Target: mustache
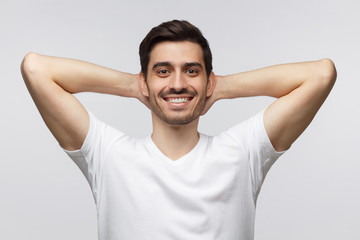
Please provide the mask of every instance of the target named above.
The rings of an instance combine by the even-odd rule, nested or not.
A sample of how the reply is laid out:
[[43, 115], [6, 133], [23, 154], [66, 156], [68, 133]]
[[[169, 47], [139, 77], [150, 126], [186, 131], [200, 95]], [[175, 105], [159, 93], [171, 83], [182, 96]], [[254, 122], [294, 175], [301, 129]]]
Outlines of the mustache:
[[193, 97], [196, 95], [196, 92], [192, 91], [190, 91], [184, 88], [184, 89], [179, 90], [171, 89], [165, 92], [163, 92], [158, 96], [162, 97], [162, 98], [167, 96], [168, 95], [179, 95], [184, 94], [189, 95]]

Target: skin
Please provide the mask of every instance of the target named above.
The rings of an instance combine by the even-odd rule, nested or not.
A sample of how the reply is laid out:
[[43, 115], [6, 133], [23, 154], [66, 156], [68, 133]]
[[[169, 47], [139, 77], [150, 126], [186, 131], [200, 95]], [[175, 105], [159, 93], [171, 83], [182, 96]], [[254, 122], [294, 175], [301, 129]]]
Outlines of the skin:
[[[272, 66], [256, 70], [223, 76], [216, 76], [212, 72], [208, 78], [204, 75], [205, 68], [202, 58], [202, 52], [199, 45], [185, 41], [175, 43], [163, 42], [156, 45], [150, 55], [147, 82], [142, 74], [129, 74], [93, 64], [77, 60], [46, 56], [34, 53], [30, 53], [25, 56], [21, 66], [23, 77], [30, 93], [41, 115], [49, 129], [62, 147], [68, 150], [75, 150], [80, 148], [86, 136], [89, 126], [89, 117], [83, 105], [71, 94], [81, 92], [96, 92], [136, 98], [152, 110], [153, 130], [152, 139], [162, 152], [171, 159], [175, 160], [192, 150], [200, 138], [197, 131], [199, 115], [206, 113], [217, 100], [254, 96], [270, 96], [277, 99], [266, 109], [264, 116], [264, 125], [272, 144], [277, 151], [287, 150], [310, 123], [330, 92], [336, 80], [336, 70], [333, 62], [329, 59], [307, 62], [284, 64]], [[172, 104], [165, 101], [163, 97], [172, 97], [180, 92], [182, 97], [192, 97], [190, 101], [185, 104]], [[195, 62], [198, 68], [195, 76], [193, 70], [194, 66], [188, 67]]]
[[[141, 83], [143, 95], [149, 98], [152, 111], [158, 118], [170, 125], [184, 125], [189, 123], [198, 118], [203, 110], [205, 105], [206, 98], [212, 94], [213, 87], [212, 82], [208, 85], [208, 80], [205, 69], [205, 65], [202, 56], [202, 50], [198, 44], [187, 42], [162, 42], [154, 47], [151, 53], [151, 57], [149, 62], [147, 82], [142, 75]], [[177, 103], [169, 101], [173, 99], [185, 98], [187, 102]]]

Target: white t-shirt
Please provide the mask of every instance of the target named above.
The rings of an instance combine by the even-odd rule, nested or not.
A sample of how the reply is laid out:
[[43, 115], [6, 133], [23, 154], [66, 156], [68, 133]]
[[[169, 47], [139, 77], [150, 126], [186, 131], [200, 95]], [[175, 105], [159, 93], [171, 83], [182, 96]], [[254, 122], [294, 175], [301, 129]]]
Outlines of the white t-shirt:
[[153, 142], [150, 136], [140, 139], [128, 136], [97, 119], [90, 113], [90, 124], [89, 131], [81, 149], [74, 151], [65, 151], [79, 167], [87, 179], [92, 190], [97, 209], [99, 240], [253, 240], [256, 200], [266, 174], [273, 163], [284, 152], [276, 152], [271, 144], [264, 127], [262, 111], [253, 117], [215, 136], [200, 135], [200, 140], [193, 150], [176, 161], [171, 160], [162, 153]]

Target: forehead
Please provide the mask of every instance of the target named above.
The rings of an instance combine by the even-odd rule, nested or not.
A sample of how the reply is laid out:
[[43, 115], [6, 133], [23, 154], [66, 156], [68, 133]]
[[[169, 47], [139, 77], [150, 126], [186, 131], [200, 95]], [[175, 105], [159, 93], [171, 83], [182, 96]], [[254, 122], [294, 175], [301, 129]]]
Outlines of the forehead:
[[153, 65], [158, 62], [171, 62], [180, 64], [188, 62], [198, 62], [203, 65], [204, 64], [203, 59], [203, 54], [201, 46], [199, 44], [188, 41], [174, 42], [168, 41], [164, 41], [166, 42], [161, 42], [155, 45], [150, 54], [149, 68]]

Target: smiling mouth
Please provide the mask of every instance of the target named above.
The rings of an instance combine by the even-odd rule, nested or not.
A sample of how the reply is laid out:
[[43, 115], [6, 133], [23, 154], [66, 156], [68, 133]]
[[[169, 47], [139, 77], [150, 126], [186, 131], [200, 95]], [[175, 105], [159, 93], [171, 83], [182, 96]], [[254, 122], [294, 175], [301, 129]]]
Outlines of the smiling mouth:
[[163, 99], [166, 101], [172, 103], [185, 103], [191, 100], [194, 97], [177, 97], [179, 98], [173, 97], [167, 97]]

